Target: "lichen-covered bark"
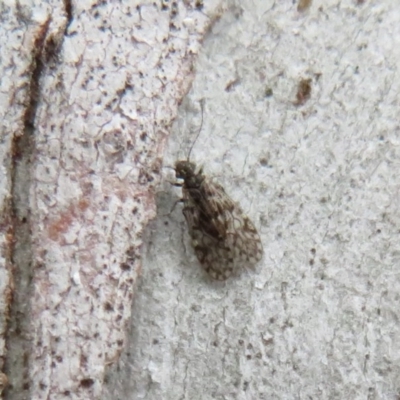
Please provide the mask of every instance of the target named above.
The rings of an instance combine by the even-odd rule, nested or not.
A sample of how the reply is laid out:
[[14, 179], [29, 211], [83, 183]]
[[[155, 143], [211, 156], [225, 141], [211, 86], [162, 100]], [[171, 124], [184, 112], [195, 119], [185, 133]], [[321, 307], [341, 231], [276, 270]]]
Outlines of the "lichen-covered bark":
[[4, 180], [1, 184], [1, 227], [0, 304], [4, 311], [1, 321], [0, 366], [8, 375], [10, 383], [6, 392], [7, 399], [100, 398], [105, 367], [117, 360], [124, 343], [125, 326], [130, 314], [136, 279], [139, 273], [143, 226], [155, 215], [154, 188], [159, 178], [165, 140], [180, 101], [188, 89], [193, 76], [192, 67], [202, 38], [216, 14], [217, 4], [207, 6], [200, 2], [59, 2], [1, 5], [3, 37], [8, 38], [2, 46], [2, 83], [1, 87], [2, 145], [0, 152]]

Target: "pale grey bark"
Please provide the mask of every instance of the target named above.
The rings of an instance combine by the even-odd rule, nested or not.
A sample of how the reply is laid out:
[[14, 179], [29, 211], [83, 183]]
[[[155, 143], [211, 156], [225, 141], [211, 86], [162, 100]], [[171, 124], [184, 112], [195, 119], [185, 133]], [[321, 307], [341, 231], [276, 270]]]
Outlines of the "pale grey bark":
[[[199, 99], [205, 98], [204, 126], [190, 157], [224, 185], [228, 193], [239, 202], [260, 229], [266, 255], [255, 271], [245, 269], [241, 275], [222, 284], [208, 282], [191, 248], [184, 219], [178, 205], [171, 215], [167, 215], [180, 192], [166, 182], [160, 195], [158, 216], [149, 232], [140, 288], [135, 298], [129, 344], [117, 365], [111, 368], [108, 384], [107, 399], [323, 399], [397, 399], [400, 394], [400, 340], [398, 296], [400, 291], [399, 190], [400, 131], [398, 125], [400, 81], [398, 67], [400, 63], [400, 8], [392, 2], [315, 1], [301, 14], [293, 2], [252, 1], [230, 6], [208, 34], [196, 67], [196, 79], [181, 112], [165, 163], [170, 166], [177, 158], [185, 158], [199, 126]], [[297, 94], [299, 83], [310, 80], [311, 95]], [[173, 179], [173, 173], [165, 170], [166, 181]]]
[[193, 78], [192, 67], [203, 37], [217, 12], [218, 2], [202, 8], [199, 2], [60, 2], [3, 3], [1, 7], [2, 28], [2, 83], [1, 87], [2, 137], [1, 160], [3, 178], [1, 183], [2, 255], [0, 295], [2, 308], [0, 352], [3, 370], [7, 373], [10, 383], [5, 394], [6, 399], [101, 398], [105, 367], [117, 360], [124, 344], [126, 323], [130, 318], [131, 304], [140, 267], [143, 228], [155, 214], [154, 188], [159, 180], [164, 145], [179, 104]]
[[[10, 384], [4, 394], [5, 399], [310, 399], [396, 399], [400, 394], [400, 344], [398, 294], [400, 290], [399, 193], [400, 135], [398, 125], [399, 104], [400, 8], [390, 0], [377, 3], [348, 0], [314, 1], [301, 11], [292, 1], [251, 1], [219, 3], [211, 0], [203, 2], [58, 2], [2, 3], [1, 8], [1, 55], [0, 310], [0, 370], [7, 373]], [[221, 183], [254, 221], [263, 239], [265, 257], [255, 270], [244, 269], [240, 275], [223, 283], [208, 282], [191, 248], [180, 206], [170, 212], [181, 192], [168, 183], [175, 178], [169, 167], [178, 158], [186, 158], [200, 123], [199, 100], [205, 98], [204, 125], [190, 156]], [[195, 77], [192, 90], [182, 104], [174, 137], [164, 158], [164, 146], [179, 104]], [[301, 81], [311, 86], [310, 96], [298, 90]], [[0, 374], [0, 392], [6, 378]], [[142, 231], [155, 216], [146, 233]]]

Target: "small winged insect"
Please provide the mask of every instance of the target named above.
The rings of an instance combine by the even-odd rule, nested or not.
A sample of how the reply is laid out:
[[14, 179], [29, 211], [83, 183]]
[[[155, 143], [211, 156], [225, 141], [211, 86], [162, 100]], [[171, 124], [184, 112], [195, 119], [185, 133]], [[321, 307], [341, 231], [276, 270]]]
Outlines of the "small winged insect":
[[[195, 140], [190, 149], [187, 160], [181, 160], [176, 162], [174, 167], [177, 179], [184, 181], [175, 185], [182, 187], [183, 213], [187, 222], [192, 244], [198, 259], [203, 267], [213, 279], [225, 280], [237, 269], [243, 266], [253, 266], [262, 258], [263, 250], [259, 235], [253, 224], [238, 205], [227, 195], [223, 187], [205, 175], [202, 168], [197, 166], [189, 159]], [[197, 138], [200, 134], [203, 122], [203, 103], [202, 108], [202, 120]]]

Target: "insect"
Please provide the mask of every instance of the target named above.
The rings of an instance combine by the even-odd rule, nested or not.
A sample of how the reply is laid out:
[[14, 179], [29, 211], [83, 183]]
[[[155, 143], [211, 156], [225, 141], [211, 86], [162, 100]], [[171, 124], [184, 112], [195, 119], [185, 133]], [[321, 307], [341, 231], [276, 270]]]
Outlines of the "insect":
[[226, 193], [222, 186], [204, 174], [202, 167], [198, 168], [195, 163], [189, 161], [190, 153], [193, 147], [193, 143], [188, 155], [188, 159], [177, 161], [174, 166], [176, 178], [184, 181], [175, 185], [182, 187], [183, 213], [187, 223], [193, 247], [197, 257], [203, 267], [213, 279], [225, 280], [232, 274], [235, 269], [241, 266], [253, 266], [262, 258], [263, 250], [259, 234], [251, 221], [243, 212], [239, 205], [234, 202]]

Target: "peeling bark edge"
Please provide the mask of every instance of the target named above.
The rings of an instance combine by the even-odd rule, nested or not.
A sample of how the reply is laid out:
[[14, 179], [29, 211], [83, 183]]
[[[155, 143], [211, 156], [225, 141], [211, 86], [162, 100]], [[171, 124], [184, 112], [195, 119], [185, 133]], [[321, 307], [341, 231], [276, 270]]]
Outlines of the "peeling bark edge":
[[[57, 67], [58, 61], [58, 50], [63, 39], [67, 34], [61, 29], [54, 31], [51, 27], [56, 19], [52, 13], [53, 21], [48, 20], [38, 23], [24, 22], [29, 28], [30, 43], [26, 53], [24, 68], [22, 72], [26, 83], [22, 97], [23, 110], [19, 112], [19, 126], [18, 131], [10, 132], [14, 137], [8, 159], [10, 196], [9, 209], [9, 224], [10, 240], [7, 251], [13, 254], [7, 257], [8, 270], [11, 280], [21, 278], [22, 273], [28, 273], [25, 279], [25, 287], [22, 281], [15, 289], [10, 289], [11, 316], [16, 320], [12, 322], [15, 328], [17, 317], [26, 324], [25, 330], [20, 332], [21, 337], [28, 346], [24, 349], [16, 344], [13, 351], [11, 344], [18, 343], [14, 338], [13, 325], [8, 322], [6, 328], [8, 332], [6, 347], [7, 368], [14, 371], [14, 375], [10, 374], [10, 379], [12, 383], [6, 395], [7, 399], [26, 398], [46, 389], [47, 381], [37, 378], [41, 371], [37, 374], [35, 354], [36, 350], [41, 351], [46, 345], [40, 336], [36, 337], [37, 327], [46, 329], [41, 321], [36, 319], [26, 322], [25, 316], [29, 318], [36, 304], [32, 302], [32, 291], [37, 289], [37, 282], [33, 285], [37, 276], [38, 261], [35, 257], [36, 245], [35, 232], [34, 209], [29, 207], [28, 202], [18, 201], [18, 185], [23, 185], [24, 195], [28, 196], [36, 187], [33, 176], [29, 176], [32, 167], [36, 166], [36, 160], [30, 156], [40, 152], [39, 141], [36, 135], [40, 134], [41, 122], [39, 117], [43, 103], [47, 100], [44, 96], [46, 77], [49, 68]], [[188, 63], [192, 62], [197, 46], [192, 49], [186, 50], [187, 54], [182, 63], [182, 71], [187, 72]], [[190, 78], [189, 74], [181, 73], [180, 78], [184, 77], [186, 81], [176, 88], [174, 93], [181, 95], [187, 91], [186, 86]], [[81, 382], [80, 388], [88, 389], [93, 386], [96, 390], [99, 382], [90, 378], [84, 378]], [[17, 228], [21, 228], [29, 240], [28, 247], [29, 252], [28, 257], [24, 253], [22, 243], [22, 233], [17, 232]], [[203, 25], [207, 27], [207, 21], [202, 22], [196, 34], [188, 34], [191, 40], [198, 39], [198, 35], [203, 33]], [[18, 304], [27, 307], [26, 315], [18, 315]], [[20, 365], [24, 368], [20, 369], [11, 365], [21, 359]], [[161, 124], [161, 133], [165, 135], [165, 126]], [[61, 395], [71, 394], [70, 390], [64, 390]], [[64, 26], [68, 26], [69, 21], [64, 17]], [[53, 383], [54, 375], [49, 379]], [[25, 265], [19, 264], [20, 259]], [[21, 302], [16, 302], [19, 297]]]

